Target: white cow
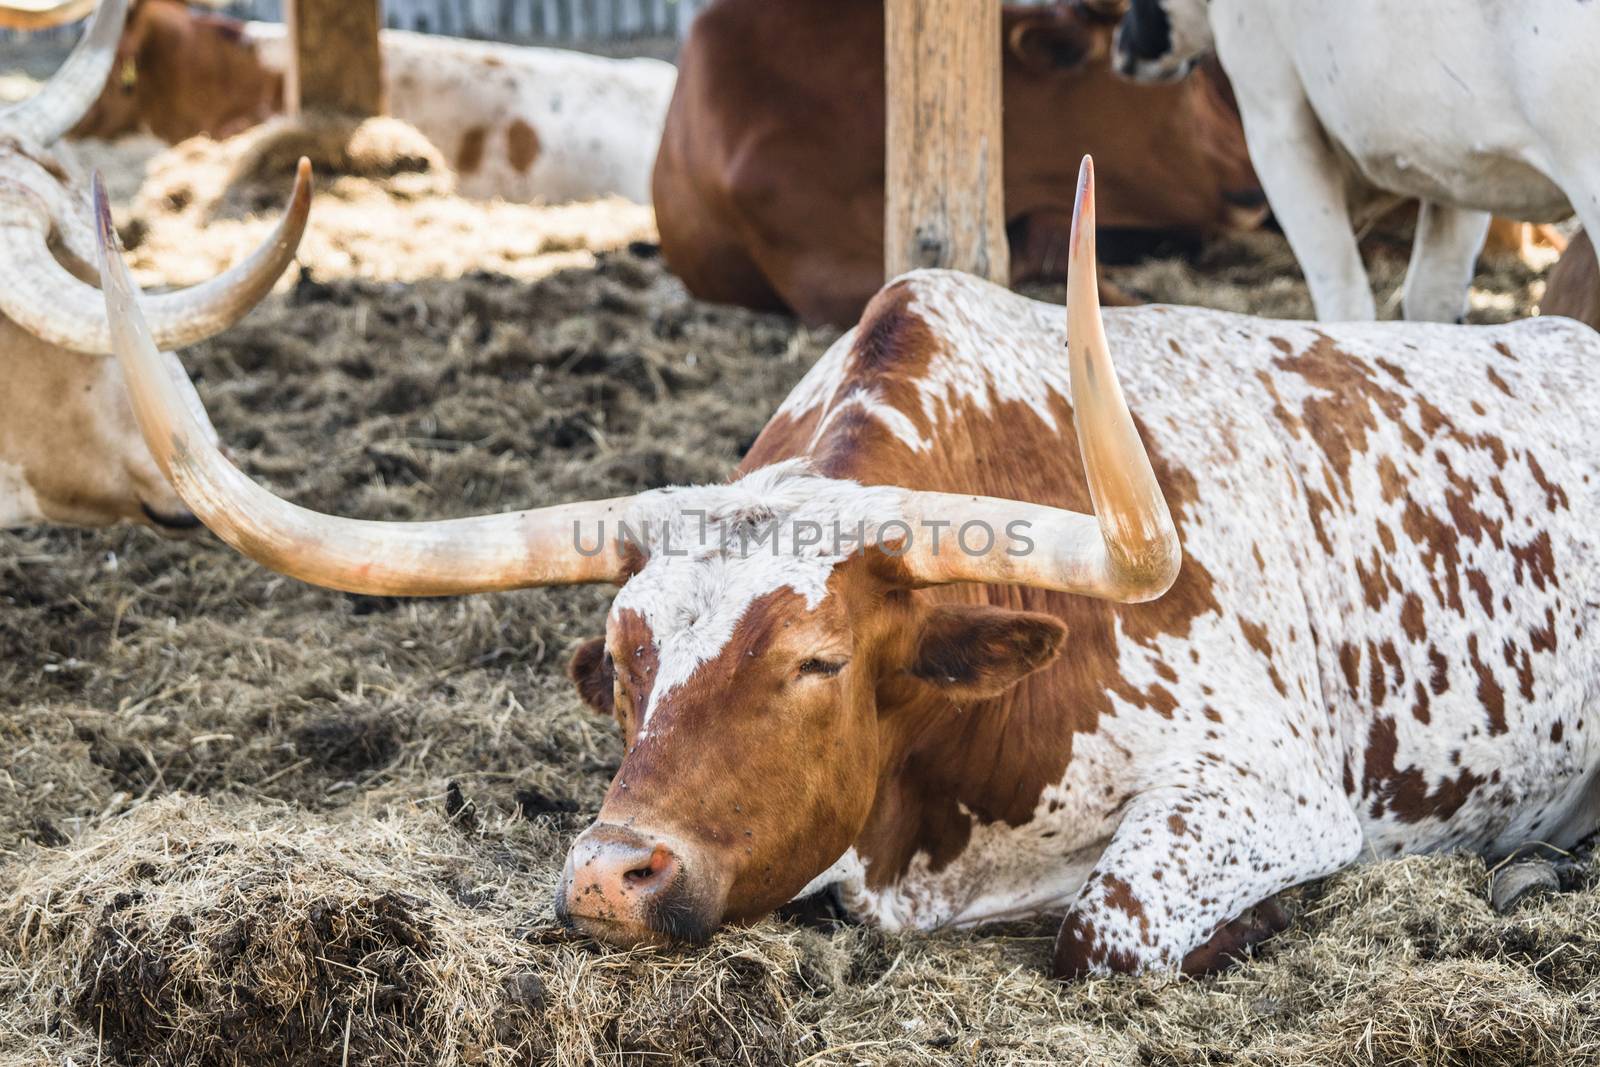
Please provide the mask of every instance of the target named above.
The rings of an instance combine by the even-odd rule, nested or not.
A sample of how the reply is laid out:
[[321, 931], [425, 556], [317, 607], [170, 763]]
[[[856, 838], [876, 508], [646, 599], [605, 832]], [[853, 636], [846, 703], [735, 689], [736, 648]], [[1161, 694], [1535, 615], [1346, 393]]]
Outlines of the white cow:
[[1413, 320], [1453, 321], [1464, 315], [1466, 289], [1492, 213], [1534, 222], [1554, 222], [1576, 213], [1591, 233], [1600, 225], [1600, 70], [1600, 4], [1580, 0], [1337, 0], [1133, 0], [1116, 36], [1116, 63], [1123, 73], [1151, 82], [1181, 76], [1199, 55], [1214, 47], [1236, 90], [1252, 158], [1275, 212], [1304, 271], [1320, 320], [1371, 320], [1376, 311], [1348, 214], [1354, 196], [1373, 191], [1421, 199], [1421, 209], [1404, 294], [1404, 315]]
[[[0, 409], [0, 529], [44, 522], [96, 526], [126, 519], [170, 531], [191, 529], [199, 525], [162, 473], [140, 435], [120, 365], [106, 356], [112, 344], [103, 296], [87, 279], [95, 279], [96, 239], [88, 205], [88, 188], [50, 147], [90, 107], [110, 70], [127, 0], [103, 0], [86, 37], [54, 78], [34, 98], [0, 113]], [[220, 332], [254, 308], [293, 258], [309, 206], [309, 178], [303, 171], [288, 216], [266, 246], [222, 277], [193, 289], [144, 299], [145, 312], [159, 323], [155, 336], [163, 349], [190, 344]], [[176, 376], [184, 374], [175, 357], [163, 352], [164, 365]]]
[[[458, 174], [458, 191], [469, 198], [559, 202], [610, 195], [649, 204], [651, 170], [677, 74], [672, 64], [652, 59], [611, 59], [560, 49], [532, 48], [385, 29], [380, 37], [388, 112], [414, 126], [450, 159]], [[256, 42], [263, 66], [280, 72], [288, 69], [286, 28], [279, 24], [250, 23], [245, 37]]]

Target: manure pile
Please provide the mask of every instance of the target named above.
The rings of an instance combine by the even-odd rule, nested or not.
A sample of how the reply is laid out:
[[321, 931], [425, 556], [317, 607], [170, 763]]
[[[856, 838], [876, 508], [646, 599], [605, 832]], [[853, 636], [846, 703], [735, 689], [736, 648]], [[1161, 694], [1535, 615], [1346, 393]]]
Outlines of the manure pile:
[[[208, 537], [176, 544], [135, 529], [0, 535], [0, 1064], [950, 1064], [1578, 1064], [1600, 1056], [1600, 865], [1575, 870], [1573, 891], [1534, 899], [1500, 917], [1486, 903], [1488, 873], [1475, 858], [1427, 857], [1374, 864], [1288, 894], [1294, 925], [1243, 967], [1203, 982], [1162, 978], [1059, 984], [1045, 978], [1054, 926], [1048, 920], [959, 935], [894, 936], [863, 928], [817, 930], [774, 921], [720, 935], [703, 954], [605, 951], [554, 926], [549, 897], [566, 846], [594, 813], [621, 753], [611, 725], [582, 709], [562, 673], [571, 646], [601, 630], [605, 589], [556, 590], [413, 602], [317, 591], [260, 570]], [[781, 399], [833, 338], [785, 319], [692, 302], [654, 255], [648, 213], [618, 202], [557, 208], [474, 204], [437, 193], [425, 165], [321, 187], [304, 269], [236, 330], [183, 354], [234, 457], [258, 480], [310, 507], [370, 518], [442, 517], [724, 477]], [[285, 191], [274, 157], [262, 156], [258, 189], [223, 196], [215, 177], [240, 163], [225, 150], [186, 146], [176, 158], [135, 159], [122, 220], [145, 281], [193, 281], [235, 256], [270, 224], [250, 214]], [[1214, 247], [1196, 263], [1163, 262], [1109, 273], [1138, 296], [1294, 315], [1309, 309], [1282, 240], [1262, 235]], [[1474, 318], [1497, 321], [1525, 313], [1541, 286], [1536, 272], [1510, 265], [1480, 276]], [[1404, 254], [1375, 249], [1384, 294], [1394, 291]]]

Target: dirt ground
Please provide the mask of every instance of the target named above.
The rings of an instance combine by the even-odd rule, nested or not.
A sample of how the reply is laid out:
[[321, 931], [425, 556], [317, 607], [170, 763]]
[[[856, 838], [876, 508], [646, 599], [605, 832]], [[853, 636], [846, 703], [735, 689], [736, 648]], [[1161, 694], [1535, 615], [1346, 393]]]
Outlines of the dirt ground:
[[[1047, 920], [966, 934], [895, 936], [864, 928], [817, 930], [774, 921], [722, 934], [701, 954], [608, 951], [556, 928], [549, 898], [567, 844], [592, 816], [621, 754], [611, 725], [583, 710], [562, 673], [569, 649], [601, 629], [605, 590], [543, 591], [416, 602], [353, 597], [312, 589], [263, 571], [208, 537], [171, 543], [142, 530], [0, 534], [0, 1066], [31, 1064], [1284, 1064], [1577, 1064], [1600, 1058], [1600, 865], [1579, 867], [1574, 891], [1540, 897], [1501, 917], [1485, 901], [1490, 876], [1479, 859], [1443, 856], [1375, 863], [1288, 894], [1294, 925], [1246, 964], [1219, 977], [1054, 983], [1045, 976], [1055, 924]], [[412, 171], [395, 178], [344, 178], [321, 189], [299, 274], [228, 335], [183, 353], [226, 444], [254, 478], [307, 506], [375, 519], [446, 517], [722, 477], [834, 334], [689, 299], [655, 256], [649, 212], [617, 202], [552, 208], [472, 204], [439, 192], [441, 177]], [[125, 196], [118, 215], [145, 283], [193, 282], [235, 257], [271, 224], [249, 210], [283, 195], [282, 175], [222, 198], [223, 178], [242, 163], [238, 150], [187, 148], [169, 157], [137, 145], [93, 154]], [[1161, 262], [1111, 273], [1138, 296], [1290, 316], [1310, 309], [1282, 239], [1264, 234], [1216, 245], [1194, 263]], [[1528, 313], [1540, 294], [1539, 273], [1511, 263], [1479, 277], [1473, 318], [1494, 322]], [[1379, 242], [1371, 250], [1386, 307], [1403, 268], [1404, 249]]]

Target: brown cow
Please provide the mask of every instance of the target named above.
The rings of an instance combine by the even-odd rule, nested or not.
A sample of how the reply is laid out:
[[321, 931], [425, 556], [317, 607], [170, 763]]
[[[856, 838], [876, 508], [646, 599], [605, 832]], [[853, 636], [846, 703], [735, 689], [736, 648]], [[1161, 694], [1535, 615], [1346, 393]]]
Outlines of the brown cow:
[[194, 10], [180, 0], [135, 0], [118, 46], [116, 64], [96, 104], [72, 131], [72, 136], [107, 138], [144, 130], [172, 143], [203, 133], [218, 139], [239, 133], [283, 110], [283, 73], [264, 66], [254, 43], [245, 38], [243, 22]]
[[[652, 189], [664, 251], [673, 269], [698, 297], [760, 308], [789, 308], [810, 322], [852, 323], [883, 280], [885, 98], [883, 5], [849, 0], [775, 4], [762, 0], [717, 0], [698, 17], [680, 55], [679, 83], [667, 116]], [[1176, 86], [1138, 87], [1112, 75], [1107, 60], [1112, 26], [1075, 4], [1006, 8], [1003, 15], [1004, 175], [1014, 280], [1062, 277], [1075, 162], [1085, 152], [1095, 155], [1107, 188], [1101, 216], [1104, 227], [1199, 235], [1222, 228], [1263, 203], [1221, 72], [1205, 73]]]
[[1600, 272], [1594, 247], [1586, 231], [1580, 231], [1549, 275], [1545, 294], [1540, 306], [1540, 315], [1559, 315], [1579, 320], [1600, 331]]

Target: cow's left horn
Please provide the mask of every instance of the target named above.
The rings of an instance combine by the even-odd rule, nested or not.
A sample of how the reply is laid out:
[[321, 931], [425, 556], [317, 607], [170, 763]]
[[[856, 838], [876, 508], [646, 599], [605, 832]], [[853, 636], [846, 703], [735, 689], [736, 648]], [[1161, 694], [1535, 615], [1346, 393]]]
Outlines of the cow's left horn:
[[[1071, 237], [1068, 278], [1068, 344], [1076, 430], [1095, 514], [1089, 515], [1018, 501], [929, 492], [907, 492], [905, 511], [911, 530], [901, 562], [913, 580], [925, 584], [977, 582], [1034, 586], [1126, 602], [1150, 600], [1162, 595], [1176, 579], [1181, 560], [1180, 540], [1112, 365], [1100, 313], [1095, 266], [1094, 189], [1092, 160], [1085, 156], [1081, 169]], [[917, 537], [937, 521], [956, 531], [973, 522], [988, 526], [988, 537]], [[983, 551], [967, 551], [975, 542]]]
[[[70, 273], [56, 259], [48, 243], [56, 224], [44, 199], [24, 186], [0, 182], [0, 313], [40, 339], [66, 349], [94, 355], [111, 352], [111, 331], [102, 294]], [[248, 258], [209, 282], [178, 292], [151, 297], [145, 301], [154, 342], [163, 349], [181, 348], [216, 335], [240, 320], [263, 299], [294, 258], [309, 215], [311, 192], [310, 165], [303, 160], [285, 214], [272, 236]]]
[[134, 287], [118, 250], [105, 189], [96, 177], [95, 204], [103, 289], [114, 351], [124, 367], [136, 417], [148, 447], [184, 502], [215, 534], [243, 554], [272, 569], [316, 585], [362, 594], [421, 596], [462, 594], [538, 586], [617, 581], [625, 571], [618, 541], [601, 538], [592, 552], [579, 548], [578, 531], [612, 528], [625, 516], [632, 497], [437, 522], [379, 522], [328, 516], [286, 502], [254, 483], [223, 456], [195, 412], [203, 410], [191, 382], [167, 368], [144, 321]]
[[[115, 62], [116, 48], [125, 22], [128, 0], [100, 0], [89, 28], [63, 65], [34, 96], [0, 113], [0, 135], [19, 136], [42, 145], [50, 145], [77, 124], [93, 105], [103, 90]], [[88, 7], [71, 4], [55, 4], [47, 12], [45, 4], [31, 3], [10, 21], [6, 20], [4, 7], [0, 7], [0, 27], [15, 27], [29, 11], [42, 25], [49, 25], [48, 18], [74, 8], [80, 18]]]

